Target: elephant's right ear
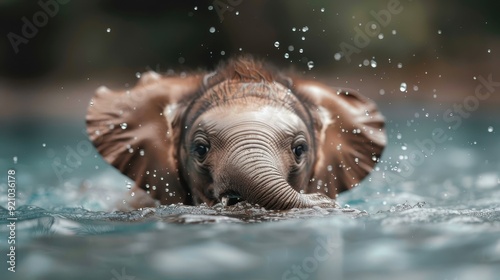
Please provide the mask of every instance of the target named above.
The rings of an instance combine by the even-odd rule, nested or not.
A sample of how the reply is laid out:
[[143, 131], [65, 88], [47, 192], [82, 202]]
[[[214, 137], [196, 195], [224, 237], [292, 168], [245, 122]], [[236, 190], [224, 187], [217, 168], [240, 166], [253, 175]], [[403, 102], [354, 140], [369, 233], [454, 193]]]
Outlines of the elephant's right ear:
[[133, 89], [122, 91], [114, 91], [101, 87], [90, 102], [87, 117], [87, 131], [96, 148], [107, 161], [123, 173], [135, 181], [137, 187], [144, 189], [163, 204], [182, 203], [188, 202], [190, 198], [189, 192], [181, 184], [178, 171], [177, 154], [180, 142], [182, 114], [189, 103], [197, 93], [201, 85], [202, 76], [172, 77], [164, 77], [152, 71], [143, 75], [138, 84]]

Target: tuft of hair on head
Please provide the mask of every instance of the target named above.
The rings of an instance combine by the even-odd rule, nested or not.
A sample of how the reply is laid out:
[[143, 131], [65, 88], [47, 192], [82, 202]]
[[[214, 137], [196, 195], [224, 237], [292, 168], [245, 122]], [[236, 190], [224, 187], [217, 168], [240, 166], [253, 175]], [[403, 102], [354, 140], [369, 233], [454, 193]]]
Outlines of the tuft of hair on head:
[[209, 75], [205, 81], [205, 87], [209, 88], [224, 81], [231, 80], [237, 82], [254, 82], [258, 83], [263, 82], [267, 82], [271, 83], [276, 82], [283, 83], [285, 79], [283, 75], [272, 65], [265, 62], [261, 59], [257, 59], [250, 55], [241, 55], [232, 58], [220, 64], [213, 73]]

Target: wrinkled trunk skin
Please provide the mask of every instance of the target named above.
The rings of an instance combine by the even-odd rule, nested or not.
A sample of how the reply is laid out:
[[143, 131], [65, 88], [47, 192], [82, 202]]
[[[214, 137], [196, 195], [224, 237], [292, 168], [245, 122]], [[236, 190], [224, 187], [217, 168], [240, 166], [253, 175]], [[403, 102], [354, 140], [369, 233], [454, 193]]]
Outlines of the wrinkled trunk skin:
[[301, 200], [298, 192], [297, 192], [286, 182], [282, 176], [275, 171], [267, 167], [264, 171], [259, 168], [247, 174], [243, 174], [234, 176], [235, 179], [239, 179], [238, 182], [230, 183], [227, 187], [240, 193], [243, 199], [251, 203], [259, 204], [267, 209], [288, 209], [305, 207], [303, 202]]
[[242, 148], [245, 144], [240, 143], [228, 153], [228, 158], [227, 163], [224, 167], [226, 176], [219, 178], [219, 190], [218, 194], [222, 196], [225, 192], [234, 191], [239, 193], [243, 199], [251, 203], [258, 204], [268, 209], [282, 210], [294, 208], [302, 208], [316, 206], [330, 206], [334, 205], [331, 199], [319, 194], [301, 194], [295, 190], [290, 185], [285, 179], [285, 172], [289, 172], [278, 167], [284, 165], [280, 162], [280, 158], [267, 143], [253, 139], [246, 148]]

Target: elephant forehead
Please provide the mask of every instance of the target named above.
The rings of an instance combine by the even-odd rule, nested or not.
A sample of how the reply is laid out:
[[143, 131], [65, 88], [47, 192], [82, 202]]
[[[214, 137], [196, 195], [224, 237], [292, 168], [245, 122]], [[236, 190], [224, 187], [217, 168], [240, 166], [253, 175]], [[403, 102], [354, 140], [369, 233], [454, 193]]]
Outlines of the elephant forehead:
[[226, 105], [235, 106], [233, 105], [251, 106], [249, 99], [252, 99], [251, 103], [256, 103], [260, 106], [272, 105], [278, 107], [283, 107], [293, 111], [297, 109], [300, 106], [298, 98], [293, 94], [291, 90], [278, 83], [272, 83], [264, 81], [258, 82], [238, 82], [229, 80], [218, 84], [206, 90], [198, 99], [194, 101], [194, 109], [200, 109], [198, 113], [200, 114], [207, 110], [217, 107]]
[[208, 111], [199, 118], [195, 124], [203, 128], [208, 132], [217, 134], [230, 132], [235, 129], [243, 129], [250, 130], [254, 129], [258, 130], [271, 131], [288, 134], [294, 134], [298, 131], [307, 132], [306, 126], [302, 119], [293, 112], [282, 107], [270, 106], [261, 106], [255, 105], [253, 106], [226, 106], [214, 108]]
[[277, 109], [282, 109], [287, 110], [299, 116], [308, 123], [310, 122], [307, 110], [294, 93], [288, 88], [278, 83], [273, 83], [265, 81], [257, 82], [238, 82], [230, 80], [220, 83], [206, 90], [197, 98], [192, 102], [186, 116], [185, 121], [186, 125], [192, 124], [202, 115], [212, 110], [223, 113], [226, 112], [231, 112], [231, 118], [237, 113], [251, 110], [256, 111], [254, 108], [273, 107], [267, 110], [261, 110], [260, 115], [268, 116], [276, 113]]

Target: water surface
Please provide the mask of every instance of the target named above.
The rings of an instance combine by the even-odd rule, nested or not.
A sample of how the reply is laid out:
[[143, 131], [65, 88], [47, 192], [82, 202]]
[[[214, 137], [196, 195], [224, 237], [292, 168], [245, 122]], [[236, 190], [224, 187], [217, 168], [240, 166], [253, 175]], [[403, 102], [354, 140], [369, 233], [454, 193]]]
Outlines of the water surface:
[[[471, 118], [458, 129], [451, 130], [434, 118], [410, 123], [388, 115], [389, 144], [376, 171], [358, 187], [339, 196], [338, 201], [342, 207], [335, 209], [296, 209], [289, 211], [271, 211], [245, 204], [228, 207], [165, 206], [126, 212], [108, 210], [120, 202], [130, 182], [106, 164], [94, 150], [87, 150], [88, 142], [83, 130], [83, 123], [63, 122], [23, 122], [3, 125], [10, 134], [0, 135], [2, 146], [0, 195], [1, 251], [5, 253], [8, 230], [6, 226], [7, 211], [6, 170], [14, 168], [17, 176], [16, 273], [9, 273], [4, 262], [0, 274], [3, 279], [309, 279], [498, 279], [500, 272], [500, 192], [499, 184], [500, 146], [497, 134], [500, 124], [487, 117]], [[448, 137], [447, 142], [436, 144], [422, 161], [411, 164], [408, 157], [420, 150], [417, 143], [428, 143], [434, 127], [444, 127]], [[58, 163], [66, 163], [67, 169], [58, 169]]]

